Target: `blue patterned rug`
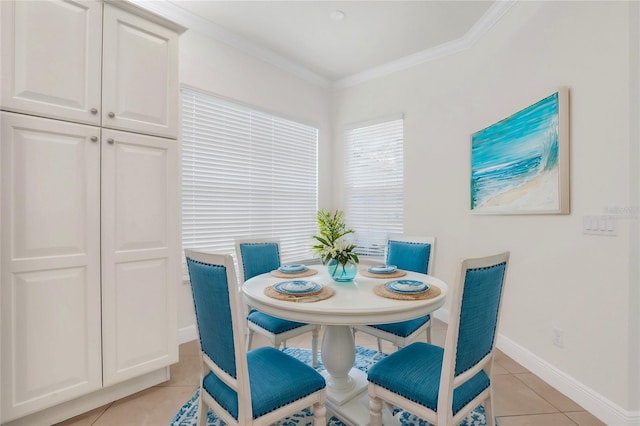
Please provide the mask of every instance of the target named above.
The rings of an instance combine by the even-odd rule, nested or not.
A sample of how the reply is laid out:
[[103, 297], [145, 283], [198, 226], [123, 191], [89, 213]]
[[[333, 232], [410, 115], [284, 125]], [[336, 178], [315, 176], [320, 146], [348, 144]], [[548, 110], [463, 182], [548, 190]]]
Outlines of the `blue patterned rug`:
[[[197, 389], [191, 399], [184, 404], [171, 422], [171, 426], [196, 426], [199, 391]], [[365, 372], [374, 364], [387, 355], [377, 351], [357, 346], [355, 367]], [[277, 426], [311, 426], [313, 416], [310, 409], [306, 409], [277, 423]], [[471, 413], [459, 426], [486, 426], [484, 406], [480, 406]], [[405, 411], [395, 411], [396, 415], [402, 426], [432, 426], [431, 424]], [[310, 349], [286, 348], [283, 351], [310, 365], [311, 361], [311, 353]], [[207, 426], [225, 426], [225, 423], [215, 416], [210, 409], [207, 415]], [[327, 426], [347, 426], [336, 417], [331, 417], [328, 421]], [[322, 361], [318, 360], [318, 370], [323, 371]]]

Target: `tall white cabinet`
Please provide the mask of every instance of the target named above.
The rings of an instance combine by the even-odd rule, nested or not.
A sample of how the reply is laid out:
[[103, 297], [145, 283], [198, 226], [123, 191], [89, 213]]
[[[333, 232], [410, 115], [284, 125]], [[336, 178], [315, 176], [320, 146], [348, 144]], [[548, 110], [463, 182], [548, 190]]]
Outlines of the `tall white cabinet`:
[[178, 360], [176, 294], [180, 280], [178, 126], [178, 37], [182, 28], [121, 1], [0, 1], [1, 44], [0, 183], [0, 424], [49, 424], [168, 379], [168, 366]]

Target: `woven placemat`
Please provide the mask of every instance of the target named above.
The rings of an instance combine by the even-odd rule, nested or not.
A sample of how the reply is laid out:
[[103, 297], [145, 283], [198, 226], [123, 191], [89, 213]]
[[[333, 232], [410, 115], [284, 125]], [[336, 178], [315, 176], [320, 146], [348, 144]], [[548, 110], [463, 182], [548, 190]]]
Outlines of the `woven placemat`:
[[372, 273], [368, 271], [368, 268], [363, 268], [358, 271], [361, 275], [366, 277], [383, 279], [390, 278], [396, 278], [404, 276], [408, 273], [407, 272], [402, 270], [397, 270], [392, 273], [381, 274], [379, 273]]
[[285, 273], [278, 270], [274, 270], [270, 272], [271, 275], [275, 277], [282, 278], [298, 278], [310, 276], [317, 274], [318, 272], [317, 270], [310, 268], [306, 270], [301, 272], [293, 273]]
[[279, 300], [289, 301], [303, 303], [315, 302], [327, 299], [333, 296], [335, 292], [333, 288], [323, 285], [321, 290], [313, 294], [297, 295], [284, 294], [277, 291], [271, 286], [265, 287], [264, 294], [269, 297]]
[[374, 293], [379, 296], [392, 299], [403, 300], [421, 300], [430, 299], [435, 297], [441, 294], [441, 290], [436, 286], [432, 284], [429, 284], [429, 290], [421, 293], [406, 294], [402, 294], [390, 291], [385, 287], [386, 283], [380, 284], [374, 287]]

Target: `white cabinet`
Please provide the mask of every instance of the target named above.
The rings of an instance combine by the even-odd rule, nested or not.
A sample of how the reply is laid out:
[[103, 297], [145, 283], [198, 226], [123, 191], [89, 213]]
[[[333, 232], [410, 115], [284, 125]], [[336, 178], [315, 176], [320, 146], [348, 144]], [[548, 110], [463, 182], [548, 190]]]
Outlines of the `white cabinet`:
[[2, 103], [3, 109], [118, 129], [173, 138], [177, 138], [178, 78], [178, 27], [160, 18], [150, 19], [148, 14], [131, 12], [120, 7], [133, 8], [125, 2], [119, 6], [92, 0], [79, 1], [1, 1], [2, 13]]
[[176, 295], [180, 281], [179, 166], [177, 132], [178, 108], [178, 36], [182, 28], [126, 2], [85, 0], [14, 1], [0, 0], [1, 45], [0, 182], [0, 423], [51, 424], [169, 379], [169, 365], [178, 361]]
[[177, 223], [179, 210], [177, 145], [173, 140], [103, 129], [102, 146], [102, 272], [104, 386], [108, 386], [177, 361], [177, 333], [166, 333], [177, 328], [176, 297], [176, 284], [180, 281], [179, 262], [175, 262], [179, 239]]
[[1, 224], [1, 310], [2, 362], [0, 390], [3, 416], [18, 417], [89, 392], [102, 387], [101, 336], [100, 252], [100, 157], [100, 128], [29, 116], [2, 112], [0, 116], [2, 140], [0, 154], [2, 171]]
[[96, 125], [100, 125], [101, 89], [101, 49], [102, 3], [98, 1], [43, 2], [39, 1], [1, 1], [2, 62], [0, 86], [2, 107], [9, 110]]

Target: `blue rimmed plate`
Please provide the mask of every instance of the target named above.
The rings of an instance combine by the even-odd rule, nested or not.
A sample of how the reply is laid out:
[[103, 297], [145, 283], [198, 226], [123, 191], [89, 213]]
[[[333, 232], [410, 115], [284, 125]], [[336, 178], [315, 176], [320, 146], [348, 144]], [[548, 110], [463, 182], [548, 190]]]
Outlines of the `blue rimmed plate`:
[[376, 265], [368, 268], [368, 272], [376, 274], [388, 274], [396, 272], [397, 268], [396, 266], [392, 265]]
[[284, 294], [297, 295], [301, 295], [312, 294], [318, 292], [322, 289], [322, 285], [318, 283], [310, 281], [302, 280], [293, 280], [291, 281], [286, 281], [277, 283], [272, 287], [278, 292]]
[[429, 285], [421, 281], [410, 280], [406, 279], [397, 280], [391, 281], [385, 284], [386, 289], [393, 292], [400, 293], [409, 293], [409, 294], [425, 292], [425, 291], [429, 290]]
[[279, 267], [278, 271], [285, 273], [299, 273], [308, 270], [308, 267], [302, 264], [286, 264]]

